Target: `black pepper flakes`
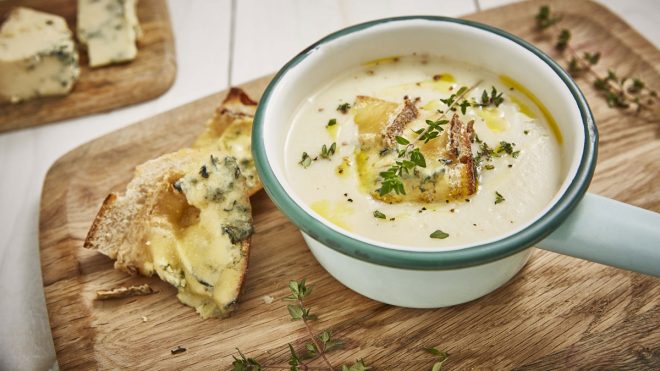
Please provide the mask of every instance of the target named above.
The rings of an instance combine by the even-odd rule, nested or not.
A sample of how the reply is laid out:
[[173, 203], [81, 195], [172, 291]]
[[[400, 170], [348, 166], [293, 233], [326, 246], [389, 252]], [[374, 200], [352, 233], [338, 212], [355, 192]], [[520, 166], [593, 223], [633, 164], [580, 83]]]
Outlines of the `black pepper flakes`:
[[348, 198], [347, 201], [349, 202], [353, 202], [353, 199], [352, 198]]

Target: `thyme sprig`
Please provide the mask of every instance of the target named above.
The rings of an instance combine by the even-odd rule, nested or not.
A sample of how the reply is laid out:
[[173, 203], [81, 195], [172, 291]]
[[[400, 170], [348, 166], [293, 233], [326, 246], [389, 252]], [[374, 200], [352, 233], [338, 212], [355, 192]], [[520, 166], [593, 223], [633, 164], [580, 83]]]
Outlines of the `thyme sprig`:
[[657, 94], [654, 90], [650, 90], [640, 78], [619, 77], [614, 70], [609, 69], [606, 76], [599, 74], [594, 68], [599, 62], [601, 58], [600, 52], [590, 52], [578, 53], [570, 44], [572, 37], [570, 30], [563, 28], [559, 29], [559, 23], [563, 18], [561, 14], [553, 13], [549, 6], [545, 5], [540, 7], [538, 12], [535, 16], [537, 30], [542, 33], [551, 28], [556, 32], [554, 47], [566, 61], [568, 71], [574, 78], [585, 77], [590, 77], [592, 86], [596, 89], [605, 100], [609, 107], [615, 108], [626, 109], [632, 106], [638, 112], [644, 109], [648, 109], [657, 102]]
[[[306, 284], [306, 279], [290, 281], [288, 285], [291, 294], [283, 299], [292, 303], [286, 306], [292, 321], [303, 321], [311, 341], [305, 344], [305, 353], [299, 354], [291, 344], [287, 344], [290, 354], [287, 366], [281, 365], [269, 365], [261, 364], [257, 359], [248, 357], [237, 348], [238, 357], [233, 354], [232, 371], [259, 371], [267, 369], [284, 369], [293, 371], [326, 370], [336, 370], [326, 357], [326, 353], [344, 346], [343, 341], [333, 338], [330, 330], [322, 331], [319, 335], [315, 335], [310, 322], [318, 319], [317, 315], [311, 314], [311, 308], [304, 302], [312, 293], [314, 286]], [[427, 352], [434, 356], [434, 363], [431, 371], [438, 371], [450, 354], [433, 348], [422, 348]], [[354, 363], [340, 366], [342, 371], [366, 371], [371, 369], [363, 359], [356, 359]], [[307, 363], [319, 357], [323, 359], [325, 367], [311, 366]]]
[[321, 151], [318, 156], [312, 159], [307, 152], [302, 152], [301, 160], [297, 163], [304, 168], [308, 168], [312, 163], [312, 161], [316, 161], [320, 158], [328, 160], [336, 153], [336, 142], [333, 142], [329, 147], [325, 144], [322, 145]]

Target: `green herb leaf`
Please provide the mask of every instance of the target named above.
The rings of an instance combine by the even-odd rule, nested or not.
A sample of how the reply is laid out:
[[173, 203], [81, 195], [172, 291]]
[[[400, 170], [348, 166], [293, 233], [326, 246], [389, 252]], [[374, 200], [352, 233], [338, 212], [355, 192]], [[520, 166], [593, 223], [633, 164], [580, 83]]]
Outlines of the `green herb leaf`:
[[430, 234], [430, 238], [439, 239], [444, 239], [450, 236], [446, 233], [441, 230], [437, 230]]
[[435, 348], [424, 348], [422, 349], [428, 353], [429, 353], [435, 357], [437, 361], [433, 364], [432, 371], [439, 371], [442, 367], [443, 363], [448, 359], [449, 355], [446, 351], [441, 351]]
[[308, 168], [311, 164], [312, 159], [309, 156], [306, 152], [303, 152], [301, 161], [298, 163], [304, 168]]
[[380, 219], [387, 219], [387, 216], [383, 213], [377, 210], [373, 212], [373, 216]]
[[498, 204], [504, 202], [506, 200], [500, 193], [496, 191], [495, 194], [495, 202], [493, 203]]
[[449, 107], [453, 104], [456, 97], [456, 94], [451, 94], [448, 98], [444, 99], [440, 99], [440, 101], [447, 105]]
[[539, 11], [535, 17], [536, 21], [537, 27], [542, 30], [547, 28], [557, 23], [561, 20], [561, 16], [556, 14], [552, 13], [549, 6], [545, 5], [539, 8]]
[[290, 304], [286, 306], [288, 310], [292, 320], [299, 320], [303, 319], [304, 311], [302, 307], [300, 305], [296, 304]]
[[333, 118], [329, 120], [327, 124], [327, 127], [333, 126], [337, 124], [337, 120], [334, 118]]
[[628, 87], [628, 92], [633, 93], [631, 94], [636, 94], [640, 92], [644, 89], [645, 85], [644, 82], [643, 82], [637, 78], [634, 78], [633, 81], [632, 85]]
[[263, 368], [256, 359], [252, 358], [248, 358], [239, 350], [241, 349], [236, 348], [239, 354], [240, 358], [235, 357], [237, 356], [232, 356], [234, 360], [232, 363], [232, 371], [259, 371]]
[[600, 53], [600, 52], [593, 53], [585, 52], [583, 56], [584, 59], [591, 65], [595, 65], [599, 62], [601, 54]]
[[504, 141], [500, 141], [500, 143], [498, 146], [494, 151], [495, 154], [500, 154], [505, 153], [509, 155], [512, 155], [514, 150], [513, 151], [513, 146], [515, 146], [515, 144]]
[[342, 113], [342, 114], [346, 114], [349, 110], [351, 107], [352, 106], [348, 103], [344, 103], [339, 105], [338, 104], [337, 111], [338, 111]]
[[288, 344], [288, 345], [290, 352], [290, 356], [288, 364], [291, 366], [290, 370], [293, 371], [297, 371], [298, 367], [301, 363], [300, 359], [291, 345], [292, 344]]
[[460, 104], [459, 106], [461, 107], [461, 112], [464, 116], [466, 113], [467, 108], [471, 106], [469, 102], [467, 100], [463, 100]]
[[331, 156], [335, 154], [336, 150], [336, 142], [333, 142], [330, 146], [329, 148], [324, 144], [321, 149], [320, 157], [326, 159], [330, 159]]
[[422, 168], [426, 168], [426, 163], [425, 158], [418, 148], [415, 148], [410, 154], [410, 156], [411, 162], [418, 166]]
[[571, 32], [567, 29], [562, 29], [559, 35], [555, 44], [555, 48], [560, 51], [564, 51], [568, 45], [568, 43], [570, 40], [571, 36]]
[[410, 143], [407, 139], [401, 136], [396, 136], [395, 139], [397, 143], [402, 145], [406, 145]]
[[372, 368], [368, 367], [367, 366], [363, 359], [358, 359], [354, 364], [350, 365], [342, 365], [342, 371], [366, 371]]
[[494, 86], [491, 86], [490, 96], [487, 90], [483, 90], [481, 97], [481, 103], [476, 105], [483, 107], [493, 106], [498, 107], [504, 100], [503, 96], [503, 92], [498, 92]]

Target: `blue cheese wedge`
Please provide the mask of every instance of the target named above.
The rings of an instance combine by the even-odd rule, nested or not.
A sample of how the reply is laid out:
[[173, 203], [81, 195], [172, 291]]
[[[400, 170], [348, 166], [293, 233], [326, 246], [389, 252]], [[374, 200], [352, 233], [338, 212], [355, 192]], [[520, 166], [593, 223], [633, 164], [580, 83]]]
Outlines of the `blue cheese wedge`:
[[138, 52], [136, 42], [141, 35], [141, 31], [137, 15], [137, 0], [78, 0], [77, 31], [79, 41], [86, 45], [90, 66], [95, 67], [130, 61], [136, 58]]
[[235, 307], [247, 268], [250, 239], [253, 230], [250, 204], [245, 180], [235, 159], [218, 152], [185, 149], [147, 162], [136, 169], [136, 174], [123, 195], [111, 194], [101, 208], [88, 234], [84, 247], [95, 249], [115, 259], [115, 267], [133, 273], [148, 275], [156, 274], [163, 280], [176, 287], [180, 302], [195, 308], [203, 318], [227, 316]]
[[9, 101], [14, 103], [38, 97], [60, 95], [70, 92], [78, 78], [79, 74], [78, 55], [72, 38], [72, 34], [63, 18], [55, 15], [37, 11], [27, 8], [20, 7], [13, 10], [6, 21], [0, 29], [0, 101]]

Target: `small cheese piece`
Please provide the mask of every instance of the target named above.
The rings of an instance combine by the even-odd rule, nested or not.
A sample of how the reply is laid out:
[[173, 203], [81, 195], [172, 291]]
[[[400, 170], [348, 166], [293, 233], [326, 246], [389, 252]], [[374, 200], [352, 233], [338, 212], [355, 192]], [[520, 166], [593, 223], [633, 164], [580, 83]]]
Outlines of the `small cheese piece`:
[[95, 67], [134, 60], [137, 54], [136, 40], [142, 35], [137, 15], [137, 0], [78, 0], [77, 32], [79, 41], [86, 45], [90, 66]]
[[70, 92], [79, 75], [78, 57], [70, 30], [62, 17], [26, 8], [19, 7], [14, 9], [0, 29], [0, 101], [17, 102], [43, 96], [63, 95]]

